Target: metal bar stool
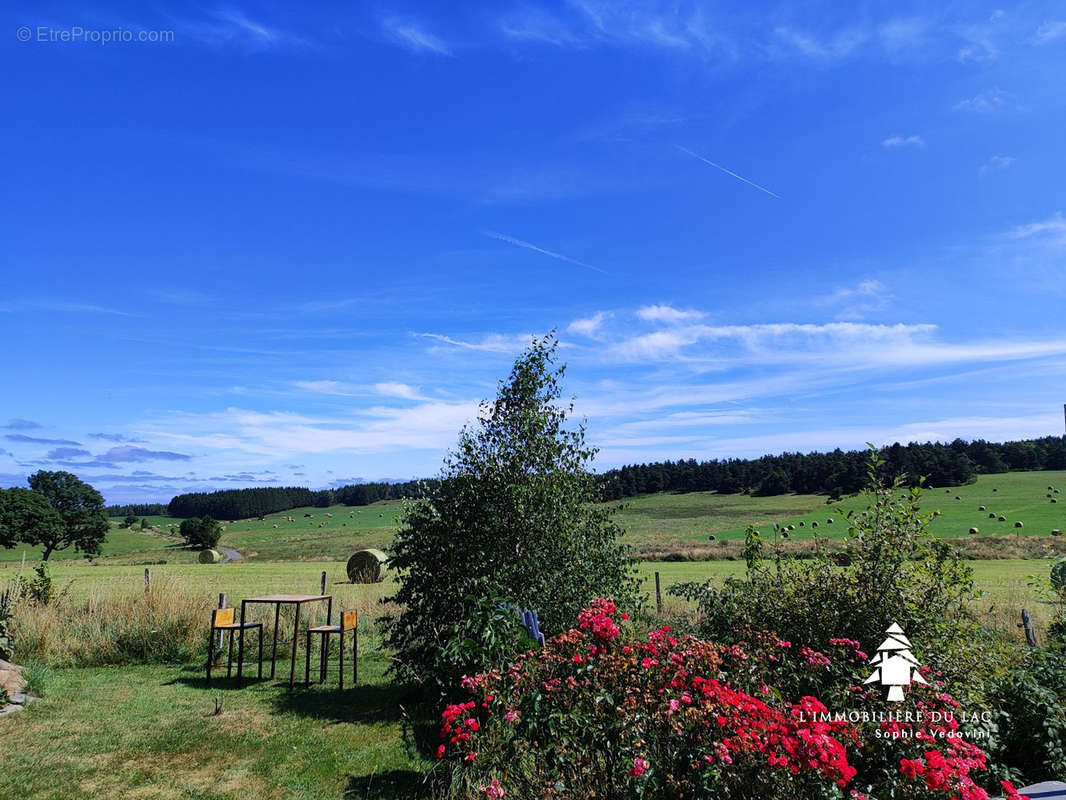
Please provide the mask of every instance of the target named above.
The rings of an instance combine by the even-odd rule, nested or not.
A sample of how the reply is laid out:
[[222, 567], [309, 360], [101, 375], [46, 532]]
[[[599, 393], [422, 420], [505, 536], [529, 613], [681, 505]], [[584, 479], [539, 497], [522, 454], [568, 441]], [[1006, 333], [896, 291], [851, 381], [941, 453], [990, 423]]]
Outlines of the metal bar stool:
[[344, 637], [350, 630], [353, 640], [352, 648], [353, 674], [353, 685], [358, 683], [358, 654], [357, 650], [358, 636], [358, 616], [356, 610], [346, 610], [341, 612], [339, 625], [324, 625], [307, 628], [305, 683], [310, 685], [311, 646], [312, 634], [322, 635], [322, 653], [320, 659], [320, 674], [319, 683], [324, 682], [326, 673], [329, 638], [332, 634], [337, 634], [339, 638], [339, 688], [343, 691], [344, 659]]
[[235, 608], [214, 609], [212, 613], [211, 627], [209, 635], [208, 656], [206, 671], [206, 685], [210, 687], [212, 667], [215, 655], [215, 633], [229, 631], [229, 639], [227, 663], [227, 677], [230, 677], [232, 669], [234, 631], [238, 632], [240, 643], [240, 659], [243, 663], [244, 631], [251, 629], [258, 629], [258, 678], [262, 679], [263, 643], [263, 625], [259, 622], [235, 622]]

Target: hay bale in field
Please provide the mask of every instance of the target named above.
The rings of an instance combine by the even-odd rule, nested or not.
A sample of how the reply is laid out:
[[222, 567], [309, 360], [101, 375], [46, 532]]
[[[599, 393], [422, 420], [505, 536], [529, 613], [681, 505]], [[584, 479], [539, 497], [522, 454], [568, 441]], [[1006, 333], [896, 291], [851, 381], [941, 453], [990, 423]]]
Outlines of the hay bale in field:
[[1023, 522], [1021, 521], [1017, 521], [1013, 524], [1015, 528], [1022, 528], [1023, 526]]
[[979, 512], [980, 511], [984, 511], [986, 510], [986, 506], [982, 505], [978, 507]]
[[819, 527], [819, 523], [816, 521], [812, 521], [811, 526], [812, 528], [816, 528]]
[[349, 578], [352, 583], [375, 583], [384, 580], [387, 568], [388, 555], [379, 549], [365, 549], [356, 552], [348, 559], [346, 569]]
[[805, 521], [801, 521], [798, 523], [800, 527], [806, 526], [805, 525]]
[[961, 496], [957, 495], [955, 497], [956, 500], [961, 500]]
[[996, 518], [996, 514], [993, 512], [991, 514], [990, 512], [988, 516], [990, 519], [994, 519]]
[[994, 492], [998, 492], [998, 488], [993, 488], [992, 491]]
[[834, 524], [834, 519], [832, 518], [828, 518], [826, 521], [827, 524]]
[[997, 521], [1002, 522], [1006, 521], [1006, 517], [1001, 515], [997, 517]]
[[970, 527], [969, 530], [969, 534], [973, 535], [974, 534], [978, 534], [980, 530], [976, 527]]
[[1057, 499], [1055, 498], [1051, 498], [1050, 502], [1053, 504], [1057, 504]]
[[222, 559], [222, 554], [217, 550], [213, 549], [201, 550], [198, 556], [198, 562], [201, 564], [214, 564], [221, 563]]
[[1054, 529], [1050, 532], [1052, 536], [1060, 536], [1063, 534], [1062, 533], [1061, 529]]

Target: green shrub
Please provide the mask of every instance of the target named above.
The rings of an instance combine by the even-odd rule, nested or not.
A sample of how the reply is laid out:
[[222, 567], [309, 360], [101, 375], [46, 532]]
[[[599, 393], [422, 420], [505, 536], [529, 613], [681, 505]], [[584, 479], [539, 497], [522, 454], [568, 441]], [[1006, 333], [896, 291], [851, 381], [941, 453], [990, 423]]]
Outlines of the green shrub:
[[971, 645], [984, 638], [967, 613], [966, 601], [975, 596], [971, 569], [948, 544], [932, 538], [925, 528], [932, 517], [919, 511], [920, 488], [905, 490], [898, 478], [885, 487], [876, 476], [883, 463], [873, 451], [868, 467], [870, 505], [865, 510], [848, 514], [849, 532], [841, 552], [818, 538], [812, 558], [800, 559], [782, 549], [779, 537], [770, 546], [758, 532], [749, 528], [745, 542], [746, 575], [728, 580], [721, 587], [695, 583], [679, 584], [670, 591], [698, 603], [702, 616], [701, 634], [719, 642], [745, 642], [756, 631], [770, 630], [795, 643], [816, 647], [832, 638], [848, 638], [874, 649], [891, 623], [899, 623], [927, 663], [952, 664], [954, 678], [964, 679], [973, 670], [969, 659], [983, 659], [984, 651]]
[[994, 681], [989, 698], [996, 711], [997, 736], [992, 756], [1004, 766], [1003, 771], [1026, 782], [1061, 779], [1066, 773], [1066, 652], [1033, 648], [1019, 665]]
[[[584, 427], [566, 428], [570, 408], [559, 406], [561, 368], [554, 367], [556, 343], [551, 335], [537, 341], [517, 360], [508, 380], [500, 383], [496, 400], [482, 404], [478, 427], [461, 431], [457, 449], [446, 459], [441, 481], [426, 497], [407, 506], [391, 550], [390, 569], [396, 569], [399, 587], [393, 599], [402, 612], [386, 620], [387, 636], [402, 675], [447, 691], [463, 674], [445, 669], [452, 660], [443, 656], [453, 631], [463, 628], [485, 603], [501, 597], [537, 612], [546, 635], [565, 630], [580, 609], [594, 596], [609, 595], [628, 608], [637, 605], [637, 584], [627, 550], [616, 541], [623, 532], [598, 502], [598, 490], [587, 466], [595, 451], [585, 444]], [[479, 668], [496, 666], [487, 653]]]
[[857, 685], [868, 672], [867, 657], [852, 640], [835, 639], [817, 651], [761, 634], [753, 648], [728, 647], [675, 633], [665, 626], [638, 637], [609, 599], [598, 599], [578, 615], [575, 627], [549, 641], [544, 648], [522, 654], [513, 666], [464, 679], [465, 699], [443, 709], [438, 754], [450, 779], [448, 797], [464, 800], [499, 798], [654, 800], [824, 800], [850, 798], [904, 798], [914, 800], [988, 797], [975, 781], [993, 783], [985, 772], [986, 755], [962, 735], [955, 715], [956, 703], [928, 670], [929, 686], [911, 687], [902, 720], [879, 721], [849, 711], [901, 712], [899, 705], [883, 701], [881, 688]]
[[221, 535], [221, 525], [209, 515], [198, 518], [183, 519], [179, 529], [180, 534], [189, 546], [200, 549], [207, 549], [214, 548], [219, 542]]

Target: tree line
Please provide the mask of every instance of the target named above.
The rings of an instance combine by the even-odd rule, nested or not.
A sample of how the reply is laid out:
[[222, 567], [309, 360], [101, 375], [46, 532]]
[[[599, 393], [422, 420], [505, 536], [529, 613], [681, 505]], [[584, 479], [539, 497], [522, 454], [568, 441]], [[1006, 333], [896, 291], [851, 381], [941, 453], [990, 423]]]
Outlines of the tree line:
[[[777, 495], [786, 493], [823, 494], [838, 497], [860, 491], [866, 483], [867, 452], [836, 449], [830, 452], [788, 453], [757, 458], [698, 461], [693, 459], [626, 466], [599, 474], [598, 481], [602, 500], [614, 500], [646, 493], [707, 491]], [[1020, 470], [1066, 470], [1066, 437], [1050, 437], [1001, 443], [957, 439], [950, 443], [897, 443], [881, 450], [883, 478], [890, 480], [900, 475], [908, 485], [916, 485], [920, 477], [925, 477], [927, 485], [947, 487], [971, 483], [978, 475]]]
[[[819, 494], [838, 497], [860, 491], [866, 485], [868, 452], [836, 449], [830, 452], [786, 453], [753, 459], [677, 460], [625, 466], [595, 476], [601, 500], [610, 501], [647, 493], [710, 491], [768, 496], [788, 493]], [[1020, 470], [1066, 470], [1066, 437], [1048, 437], [1002, 443], [956, 439], [949, 443], [896, 443], [880, 451], [885, 463], [881, 469], [886, 481], [900, 475], [911, 486], [924, 476], [930, 486], [958, 486], [974, 481], [978, 475]], [[208, 515], [216, 519], [244, 519], [306, 506], [328, 507], [335, 504], [361, 506], [384, 500], [423, 498], [440, 483], [439, 478], [395, 483], [381, 482], [345, 485], [335, 489], [313, 490], [299, 487], [238, 489], [184, 494], [173, 498], [165, 509], [168, 515], [187, 518]], [[110, 508], [153, 509], [154, 505]]]
[[167, 504], [161, 503], [148, 503], [144, 504], [137, 504], [111, 505], [105, 506], [104, 511], [109, 517], [134, 517], [159, 516], [166, 515], [168, 509]]

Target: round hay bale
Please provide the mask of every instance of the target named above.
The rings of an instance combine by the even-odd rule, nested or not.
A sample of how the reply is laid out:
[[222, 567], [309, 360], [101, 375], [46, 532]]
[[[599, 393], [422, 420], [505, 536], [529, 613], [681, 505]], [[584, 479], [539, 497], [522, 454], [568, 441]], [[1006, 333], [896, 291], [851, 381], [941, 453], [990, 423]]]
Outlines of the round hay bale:
[[998, 488], [993, 488], [992, 491], [994, 492], [998, 492]]
[[961, 500], [961, 496], [956, 495], [955, 498], [957, 500]]
[[1061, 529], [1054, 529], [1050, 532], [1052, 536], [1060, 536], [1063, 534], [1062, 533]]
[[1015, 528], [1022, 528], [1023, 526], [1023, 522], [1021, 521], [1017, 521], [1013, 524]]
[[811, 524], [811, 527], [814, 528], [819, 527], [819, 523], [817, 521], [813, 521]]
[[973, 535], [974, 534], [978, 534], [980, 530], [976, 527], [970, 527], [969, 530], [969, 534]]
[[221, 563], [222, 559], [222, 555], [218, 550], [212, 549], [201, 550], [198, 556], [198, 562], [201, 564], [214, 564]]
[[986, 510], [986, 506], [982, 505], [978, 507], [979, 512], [980, 511], [984, 511]]
[[1055, 498], [1053, 498], [1049, 501], [1053, 504], [1057, 504], [1057, 499]]
[[800, 527], [806, 526], [805, 525], [805, 521], [801, 521], [798, 523]]
[[351, 583], [375, 583], [384, 580], [388, 555], [381, 550], [373, 549], [364, 549], [355, 553], [348, 559], [346, 570]]
[[994, 519], [996, 518], [996, 514], [993, 512], [991, 514], [990, 512], [988, 516], [990, 519]]
[[1006, 521], [1006, 517], [1001, 515], [997, 517], [997, 521], [1002, 522]]

